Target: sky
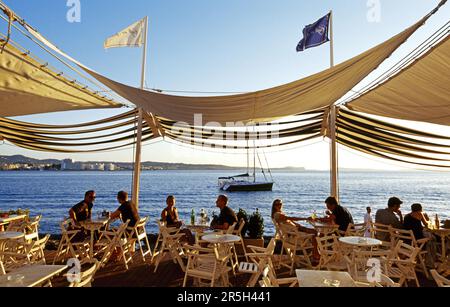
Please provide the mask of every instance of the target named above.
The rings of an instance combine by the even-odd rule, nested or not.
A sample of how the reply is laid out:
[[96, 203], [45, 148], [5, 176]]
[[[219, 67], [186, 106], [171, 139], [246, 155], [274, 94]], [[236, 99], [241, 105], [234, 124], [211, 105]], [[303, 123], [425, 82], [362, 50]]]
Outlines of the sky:
[[[434, 8], [439, 1], [407, 0], [344, 0], [305, 1], [299, 0], [137, 0], [130, 1], [108, 0], [81, 0], [80, 22], [69, 22], [67, 18], [68, 0], [2, 0], [11, 8], [61, 49], [87, 66], [115, 80], [138, 87], [140, 82], [141, 50], [137, 48], [103, 49], [103, 43], [105, 39], [145, 16], [149, 16], [149, 51], [147, 72], [147, 87], [157, 89], [215, 92], [249, 92], [284, 84], [316, 73], [329, 67], [329, 44], [298, 53], [294, 50], [302, 35], [302, 29], [333, 10], [335, 63], [343, 62], [390, 38], [416, 22]], [[147, 161], [192, 163], [197, 164], [212, 163], [236, 166], [245, 165], [246, 157], [240, 154], [204, 151], [161, 142], [143, 148], [142, 160]], [[319, 139], [288, 151], [271, 152], [266, 155], [272, 168], [292, 166], [321, 170], [329, 169], [329, 146], [326, 140]], [[423, 27], [372, 75], [363, 84], [389, 68], [448, 21], [450, 8], [448, 4]], [[35, 152], [4, 144], [0, 146], [0, 155], [21, 154], [36, 158], [72, 158], [78, 161], [133, 161], [133, 150], [127, 150], [110, 153], [74, 155]], [[64, 124], [86, 122], [115, 115], [125, 110], [91, 110], [20, 117], [16, 119], [39, 123]], [[370, 157], [339, 146], [339, 163], [341, 168], [400, 169], [410, 169], [415, 167]], [[442, 133], [443, 127], [412, 123], [401, 124]], [[0, 31], [5, 32], [7, 24], [0, 22]], [[24, 40], [24, 46], [30, 47], [31, 42]], [[12, 37], [20, 41], [21, 37]]]

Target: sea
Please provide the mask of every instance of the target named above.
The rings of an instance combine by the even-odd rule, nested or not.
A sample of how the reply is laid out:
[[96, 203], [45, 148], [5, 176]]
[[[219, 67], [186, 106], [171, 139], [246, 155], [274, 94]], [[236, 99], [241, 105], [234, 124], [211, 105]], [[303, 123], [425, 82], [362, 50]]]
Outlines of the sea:
[[[29, 209], [32, 216], [42, 214], [40, 233], [60, 234], [59, 223], [68, 216], [69, 209], [83, 199], [86, 190], [95, 190], [97, 195], [93, 211], [95, 217], [104, 210], [113, 211], [118, 207], [116, 196], [119, 190], [131, 191], [132, 182], [132, 172], [95, 172], [7, 171], [0, 173], [0, 211], [8, 211], [12, 209]], [[341, 204], [349, 209], [356, 222], [363, 222], [366, 207], [370, 206], [374, 212], [387, 206], [388, 199], [394, 195], [405, 201], [401, 211], [408, 213], [412, 203], [421, 203], [427, 213], [431, 216], [438, 214], [441, 221], [450, 219], [450, 173], [435, 172], [341, 171], [340, 176], [340, 194]], [[144, 171], [141, 178], [140, 213], [141, 217], [150, 216], [150, 222], [147, 229], [148, 233], [157, 233], [157, 226], [156, 222], [165, 206], [165, 200], [168, 195], [174, 195], [181, 219], [188, 223], [193, 209], [197, 215], [204, 208], [209, 216], [219, 213], [219, 209], [215, 207], [215, 201], [218, 195], [223, 193], [218, 189], [218, 177], [237, 175], [226, 171]], [[270, 236], [274, 234], [274, 227], [270, 219], [272, 201], [279, 198], [283, 200], [286, 215], [297, 217], [310, 217], [315, 211], [319, 215], [324, 215], [326, 209], [324, 201], [329, 195], [330, 172], [307, 171], [294, 173], [273, 173], [275, 184], [272, 192], [242, 192], [228, 193], [230, 200], [229, 206], [237, 212], [241, 208], [251, 214], [257, 210], [262, 214], [265, 224], [265, 235]]]

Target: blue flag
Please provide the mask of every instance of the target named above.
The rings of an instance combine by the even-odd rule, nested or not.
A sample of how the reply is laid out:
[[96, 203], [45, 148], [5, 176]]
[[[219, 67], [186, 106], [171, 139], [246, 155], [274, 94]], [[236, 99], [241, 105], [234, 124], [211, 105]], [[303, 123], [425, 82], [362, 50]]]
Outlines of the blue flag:
[[309, 48], [315, 47], [323, 44], [329, 41], [329, 37], [328, 37], [330, 22], [331, 12], [314, 23], [305, 27], [303, 31], [304, 38], [300, 42], [297, 47], [297, 52], [303, 51]]

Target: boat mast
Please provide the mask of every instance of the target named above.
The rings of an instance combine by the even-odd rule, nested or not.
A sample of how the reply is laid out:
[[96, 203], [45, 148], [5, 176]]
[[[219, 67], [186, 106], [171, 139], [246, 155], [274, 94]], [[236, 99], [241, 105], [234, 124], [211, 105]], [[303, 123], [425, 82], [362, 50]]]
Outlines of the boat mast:
[[[253, 171], [254, 183], [256, 183], [256, 141], [254, 138], [253, 142], [254, 156], [254, 164], [253, 162], [254, 166]], [[255, 130], [255, 126], [253, 126], [253, 127], [254, 135], [256, 131]]]

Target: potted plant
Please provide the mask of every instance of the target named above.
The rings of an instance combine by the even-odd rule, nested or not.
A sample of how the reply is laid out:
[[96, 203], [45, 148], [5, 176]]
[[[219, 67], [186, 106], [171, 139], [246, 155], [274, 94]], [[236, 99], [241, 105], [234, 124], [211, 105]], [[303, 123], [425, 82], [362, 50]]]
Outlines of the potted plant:
[[[250, 245], [260, 247], [264, 247], [264, 237], [263, 239], [264, 231], [264, 220], [258, 209], [250, 216], [249, 215], [247, 227], [248, 238], [244, 238], [244, 243], [246, 246]], [[251, 251], [247, 249], [247, 252], [251, 252]]]

